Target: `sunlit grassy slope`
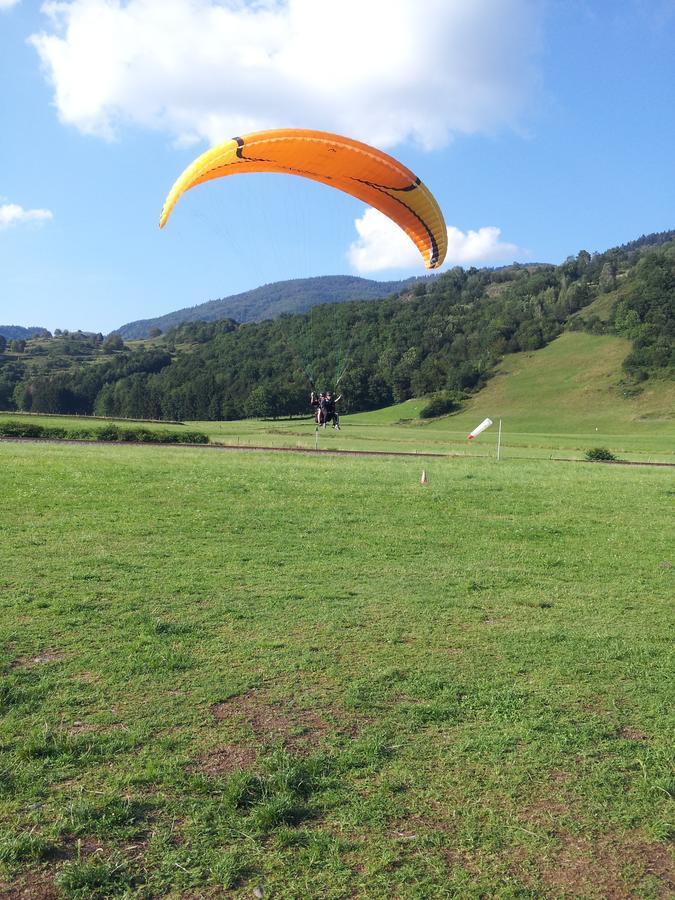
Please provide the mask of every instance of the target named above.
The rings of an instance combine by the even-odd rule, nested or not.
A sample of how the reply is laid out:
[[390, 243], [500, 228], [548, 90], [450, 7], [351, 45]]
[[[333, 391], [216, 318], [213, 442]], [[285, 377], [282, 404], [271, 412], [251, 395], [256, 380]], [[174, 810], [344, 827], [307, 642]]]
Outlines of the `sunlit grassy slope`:
[[[503, 452], [507, 455], [581, 457], [589, 447], [603, 445], [625, 459], [675, 461], [675, 383], [650, 380], [638, 396], [627, 396], [620, 384], [622, 362], [631, 347], [627, 341], [611, 336], [567, 333], [542, 350], [507, 356], [488, 385], [468, 402], [460, 413], [429, 422], [417, 419], [425, 400], [412, 400], [386, 409], [344, 417], [342, 433], [321, 432], [319, 447], [475, 454], [491, 454], [495, 452], [496, 429], [499, 418], [503, 419]], [[312, 424], [260, 423], [201, 423], [215, 440], [263, 441], [277, 444], [282, 440], [310, 447], [314, 439]], [[495, 428], [473, 444], [466, 442], [467, 433], [487, 415], [495, 421]]]
[[[428, 422], [417, 418], [426, 401], [419, 399], [371, 412], [344, 416], [342, 431], [324, 430], [317, 435], [311, 419], [272, 421], [257, 420], [191, 423], [209, 434], [212, 441], [232, 444], [277, 447], [441, 453], [484, 456], [495, 454], [498, 419], [503, 419], [503, 456], [583, 458], [587, 448], [605, 446], [622, 459], [642, 461], [675, 461], [675, 383], [662, 380], [650, 380], [637, 395], [631, 397], [621, 385], [621, 364], [631, 345], [621, 338], [568, 332], [542, 350], [506, 356], [492, 380], [456, 414]], [[472, 444], [467, 441], [467, 433], [486, 416], [492, 418], [496, 426]], [[48, 419], [51, 424], [65, 424], [67, 419]]]
[[516, 354], [506, 357], [493, 380], [468, 406], [464, 415], [455, 417], [456, 423], [465, 418], [468, 425], [483, 408], [494, 416], [503, 416], [512, 430], [548, 432], [584, 432], [598, 430], [607, 434], [672, 434], [675, 426], [675, 383], [660, 381], [651, 381], [638, 396], [630, 397], [620, 384], [621, 364], [629, 350], [629, 343], [616, 337], [591, 335], [582, 333], [569, 333], [563, 335], [547, 347], [537, 352]]
[[[619, 385], [621, 363], [629, 351], [630, 343], [620, 338], [568, 332], [540, 351], [514, 354], [505, 357], [496, 374], [486, 387], [468, 402], [461, 413], [437, 421], [429, 426], [434, 429], [468, 431], [477, 423], [476, 416], [503, 417], [505, 426], [514, 431], [549, 433], [581, 433], [598, 429], [604, 433], [672, 432], [675, 427], [675, 383], [652, 380], [637, 397], [628, 397]], [[374, 424], [392, 424], [418, 415], [424, 404], [424, 400], [412, 400], [377, 412], [352, 416], [350, 422], [370, 422]]]

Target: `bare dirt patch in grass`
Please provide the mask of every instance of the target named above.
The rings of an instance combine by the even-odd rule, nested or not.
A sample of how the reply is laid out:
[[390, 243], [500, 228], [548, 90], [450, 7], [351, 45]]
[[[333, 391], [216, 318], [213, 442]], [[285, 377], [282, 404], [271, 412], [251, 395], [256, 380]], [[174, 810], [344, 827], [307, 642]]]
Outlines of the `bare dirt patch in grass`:
[[226, 775], [236, 772], [243, 771], [253, 768], [257, 759], [257, 751], [251, 746], [231, 744], [218, 748], [200, 757], [192, 769], [212, 777]]
[[445, 816], [440, 813], [435, 817], [432, 812], [426, 814], [412, 814], [394, 823], [388, 833], [391, 838], [397, 841], [410, 842], [425, 838], [431, 834], [440, 833], [451, 835], [455, 835], [455, 829]]
[[461, 868], [472, 875], [478, 876], [484, 868], [484, 864], [483, 855], [479, 848], [471, 851], [466, 849], [451, 849], [444, 852], [445, 860], [450, 868]]
[[359, 723], [346, 718], [344, 710], [333, 706], [325, 707], [326, 718], [313, 710], [296, 707], [291, 700], [286, 703], [268, 698], [263, 690], [253, 689], [246, 693], [215, 704], [210, 709], [217, 721], [244, 724], [250, 728], [257, 739], [265, 743], [280, 743], [288, 749], [300, 752], [308, 752], [320, 745], [332, 728], [331, 720], [338, 723], [337, 730], [354, 736], [358, 732]]
[[56, 848], [53, 859], [62, 861], [65, 860], [84, 859], [96, 854], [104, 853], [106, 849], [102, 841], [94, 837], [76, 837], [70, 834], [62, 835], [62, 843]]
[[571, 779], [572, 777], [570, 773], [563, 770], [552, 770], [549, 777], [552, 783], [559, 785], [567, 784]]
[[561, 820], [579, 807], [580, 798], [566, 787], [570, 777], [567, 773], [557, 770], [550, 774], [550, 784], [546, 792], [535, 798], [520, 811], [519, 818], [526, 824], [539, 826], [555, 834]]
[[11, 883], [7, 882], [0, 882], [0, 899], [5, 900], [57, 900], [62, 896], [54, 886], [52, 873], [38, 872], [25, 873]]
[[639, 896], [641, 884], [650, 877], [657, 882], [658, 897], [672, 897], [675, 893], [675, 862], [664, 845], [646, 840], [643, 835], [634, 832], [623, 835], [607, 834], [593, 837], [565, 834], [559, 835], [560, 847], [549, 859], [543, 861], [541, 871], [543, 881], [556, 895], [591, 898], [610, 898], [614, 900], [622, 900]]
[[550, 826], [555, 826], [559, 819], [569, 813], [570, 809], [569, 803], [559, 800], [553, 799], [541, 798], [528, 805], [520, 814], [520, 818], [528, 824], [541, 826], [545, 828], [550, 828]]
[[624, 726], [618, 731], [618, 736], [627, 740], [637, 742], [647, 742], [649, 739], [647, 734], [638, 729], [631, 726]]
[[170, 843], [175, 847], [181, 847], [185, 845], [186, 839], [183, 831], [186, 819], [182, 818], [174, 818], [170, 825]]
[[518, 816], [526, 825], [538, 827], [553, 835], [558, 835], [560, 822], [570, 815], [575, 805], [564, 800], [547, 799], [543, 798], [532, 803]]
[[24, 656], [16, 658], [12, 664], [12, 668], [30, 668], [62, 660], [66, 656], [62, 651], [52, 650], [46, 650], [41, 653], [33, 657]]
[[246, 694], [214, 705], [211, 710], [218, 721], [239, 721], [249, 726], [257, 738], [267, 743], [281, 743], [290, 749], [307, 749], [320, 743], [329, 726], [326, 721], [313, 711], [299, 709], [276, 702], [269, 702], [254, 688]]
[[[24, 872], [12, 881], [0, 881], [0, 900], [63, 900], [64, 892], [55, 885], [55, 879], [65, 870], [62, 866], [94, 858], [106, 859], [101, 854], [106, 854], [109, 848], [98, 838], [88, 836], [80, 837], [67, 834], [62, 836], [61, 843], [50, 852], [48, 865], [40, 869]], [[147, 850], [149, 840], [143, 840], [127, 845], [122, 848], [127, 860], [134, 862], [140, 860]]]
[[68, 731], [69, 736], [76, 736], [84, 734], [93, 733], [101, 730], [99, 727], [93, 724], [78, 720], [78, 721], [73, 722]]

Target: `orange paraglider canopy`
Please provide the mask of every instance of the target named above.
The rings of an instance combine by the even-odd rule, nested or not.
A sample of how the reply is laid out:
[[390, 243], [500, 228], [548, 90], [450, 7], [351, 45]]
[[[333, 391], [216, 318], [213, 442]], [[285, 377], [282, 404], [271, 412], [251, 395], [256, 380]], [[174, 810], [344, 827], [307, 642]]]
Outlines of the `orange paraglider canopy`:
[[442, 265], [447, 249], [447, 231], [441, 210], [432, 194], [414, 173], [394, 158], [369, 145], [341, 136], [325, 132], [300, 129], [279, 129], [257, 132], [230, 140], [205, 152], [186, 168], [170, 190], [160, 218], [160, 227], [164, 226], [179, 198], [192, 187], [213, 179], [235, 174], [259, 172], [290, 174], [314, 180], [343, 191], [379, 210], [403, 229], [418, 247], [427, 268], [432, 269]]

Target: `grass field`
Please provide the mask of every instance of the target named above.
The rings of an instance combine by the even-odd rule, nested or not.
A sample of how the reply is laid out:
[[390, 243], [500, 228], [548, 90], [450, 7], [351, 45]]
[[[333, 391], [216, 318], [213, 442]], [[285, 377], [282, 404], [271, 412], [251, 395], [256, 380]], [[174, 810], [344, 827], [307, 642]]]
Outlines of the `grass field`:
[[419, 485], [420, 460], [312, 457], [125, 446], [0, 443], [0, 626], [1, 632], [0, 897], [214, 897], [219, 895], [281, 897], [668, 897], [675, 891], [675, 872], [668, 845], [673, 835], [673, 550], [670, 533], [675, 485], [669, 469], [462, 458], [425, 461], [430, 483]]

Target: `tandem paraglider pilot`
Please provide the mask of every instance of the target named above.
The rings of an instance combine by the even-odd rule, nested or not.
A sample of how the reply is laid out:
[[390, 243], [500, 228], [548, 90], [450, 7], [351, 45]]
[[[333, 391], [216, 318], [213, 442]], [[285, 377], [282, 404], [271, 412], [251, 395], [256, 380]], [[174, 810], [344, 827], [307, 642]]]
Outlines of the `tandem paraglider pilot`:
[[328, 423], [332, 423], [334, 429], [340, 430], [340, 419], [336, 409], [336, 405], [342, 398], [342, 394], [334, 399], [330, 391], [324, 391], [317, 395], [313, 390], [310, 395], [310, 405], [314, 412], [315, 421], [317, 425], [325, 428]]

